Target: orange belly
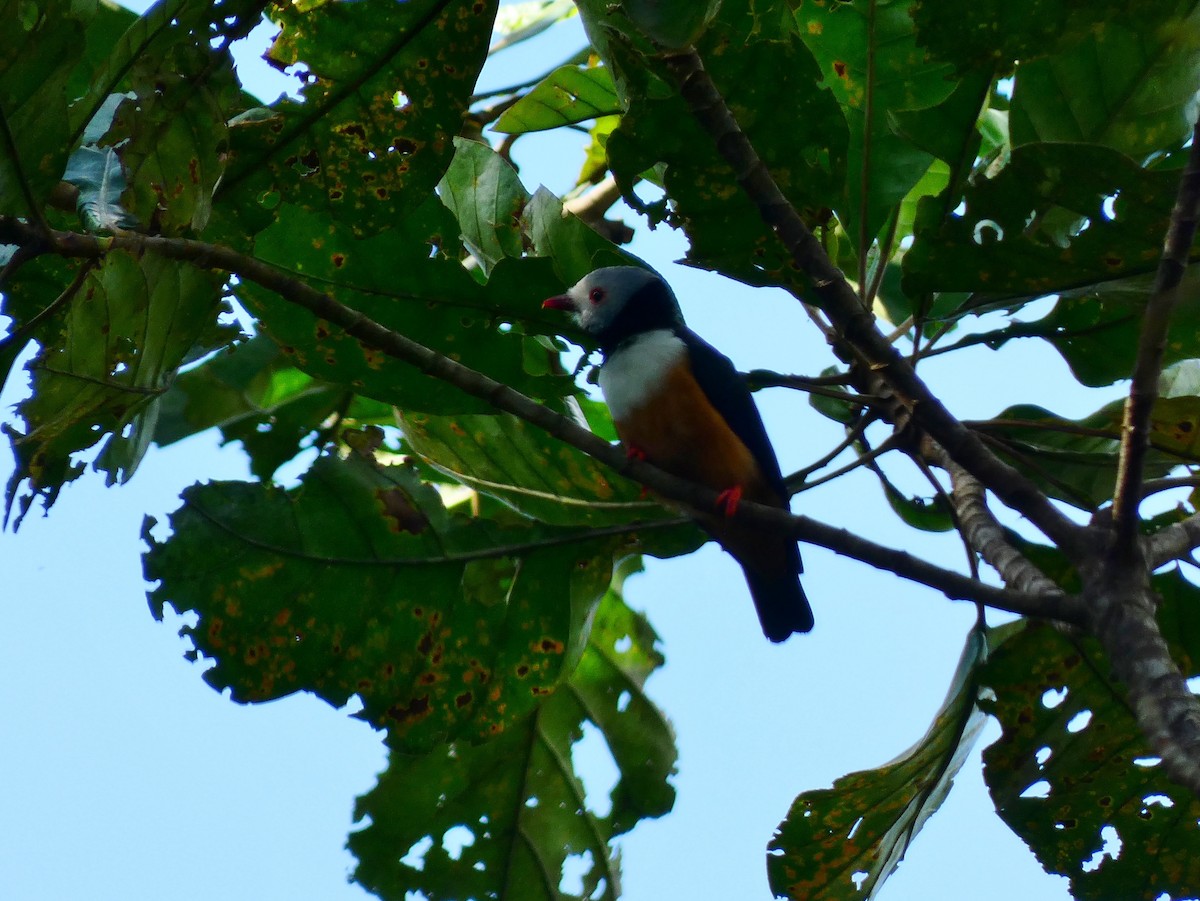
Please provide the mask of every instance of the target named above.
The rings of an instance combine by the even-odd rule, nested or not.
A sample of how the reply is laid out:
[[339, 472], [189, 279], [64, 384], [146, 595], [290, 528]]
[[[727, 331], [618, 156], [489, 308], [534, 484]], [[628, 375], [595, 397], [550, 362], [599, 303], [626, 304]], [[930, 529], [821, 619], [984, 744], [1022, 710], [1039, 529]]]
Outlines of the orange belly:
[[[787, 502], [768, 484], [752, 454], [704, 395], [685, 361], [669, 372], [658, 392], [622, 420], [614, 422], [618, 433], [625, 445], [643, 451], [648, 461], [671, 473], [719, 491], [741, 485], [744, 499], [784, 508]], [[787, 566], [788, 539], [782, 539], [759, 527], [725, 518], [711, 511], [691, 511], [701, 525], [742, 563], [757, 570], [771, 572]]]

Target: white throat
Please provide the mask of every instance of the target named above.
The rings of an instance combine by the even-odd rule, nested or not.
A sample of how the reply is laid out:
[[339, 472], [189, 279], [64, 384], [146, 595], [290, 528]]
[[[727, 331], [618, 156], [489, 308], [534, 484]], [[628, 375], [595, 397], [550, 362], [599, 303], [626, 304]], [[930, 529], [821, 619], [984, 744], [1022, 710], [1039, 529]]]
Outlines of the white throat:
[[670, 330], [663, 329], [646, 332], [635, 336], [620, 345], [605, 361], [600, 371], [598, 381], [614, 420], [625, 419], [661, 390], [667, 375], [687, 353], [686, 344]]

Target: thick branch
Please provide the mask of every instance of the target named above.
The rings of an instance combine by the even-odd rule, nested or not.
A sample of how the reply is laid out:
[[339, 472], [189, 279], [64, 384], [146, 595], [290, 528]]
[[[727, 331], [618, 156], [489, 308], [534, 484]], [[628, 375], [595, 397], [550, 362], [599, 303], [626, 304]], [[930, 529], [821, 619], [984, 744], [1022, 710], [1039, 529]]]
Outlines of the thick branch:
[[[1155, 619], [1156, 601], [1139, 544], [1134, 545], [1134, 560], [1117, 561], [1111, 557], [1083, 570], [1085, 596], [1089, 603], [1090, 630], [1097, 636], [1119, 678], [1125, 685], [1138, 726], [1162, 761], [1167, 776], [1200, 795], [1200, 704], [1173, 660]], [[1107, 529], [1096, 538], [1102, 541]]]
[[1181, 559], [1200, 546], [1200, 513], [1192, 515], [1180, 522], [1167, 526], [1146, 539], [1146, 554], [1150, 568], [1154, 570], [1172, 560]]
[[732, 116], [693, 48], [665, 52], [662, 58], [678, 82], [679, 92], [702, 127], [712, 136], [718, 150], [732, 168], [737, 181], [755, 203], [763, 219], [789, 251], [795, 263], [809, 276], [820, 306], [861, 359], [867, 370], [878, 375], [890, 386], [918, 426], [941, 444], [952, 458], [992, 490], [1001, 501], [1024, 515], [1073, 558], [1082, 552], [1080, 528], [1063, 515], [1033, 483], [997, 457], [939, 401], [907, 361], [877, 328], [873, 317], [786, 198]]
[[[53, 251], [65, 257], [98, 258], [111, 250], [152, 253], [204, 267], [234, 273], [271, 291], [345, 331], [358, 340], [486, 402], [493, 407], [523, 419], [584, 452], [619, 473], [638, 481], [670, 500], [693, 509], [710, 510], [716, 508], [718, 492], [671, 475], [646, 462], [627, 457], [624, 451], [525, 395], [393, 331], [265, 263], [220, 246], [184, 239], [123, 234], [104, 239], [70, 232], [50, 232]], [[1041, 616], [1071, 622], [1079, 622], [1083, 614], [1077, 599], [1059, 594], [1045, 597], [997, 588], [838, 529], [777, 508], [742, 501], [736, 515], [939, 590], [950, 598], [975, 601], [1023, 615]], [[0, 217], [0, 242], [21, 244], [39, 239], [33, 228], [11, 217]]]
[[1119, 557], [1132, 557], [1137, 537], [1137, 517], [1144, 463], [1149, 441], [1151, 412], [1158, 396], [1158, 386], [1171, 316], [1178, 298], [1178, 289], [1186, 267], [1200, 212], [1200, 121], [1193, 130], [1192, 142], [1187, 165], [1182, 175], [1151, 298], [1145, 310], [1130, 391], [1124, 410], [1121, 446], [1113, 505], [1114, 551]]

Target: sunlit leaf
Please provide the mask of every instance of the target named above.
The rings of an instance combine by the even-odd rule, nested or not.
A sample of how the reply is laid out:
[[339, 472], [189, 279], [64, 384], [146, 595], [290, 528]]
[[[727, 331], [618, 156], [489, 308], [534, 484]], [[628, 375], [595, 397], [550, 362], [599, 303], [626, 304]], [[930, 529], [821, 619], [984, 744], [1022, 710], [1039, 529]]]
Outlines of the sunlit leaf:
[[493, 127], [498, 133], [521, 134], [569, 125], [622, 112], [622, 107], [613, 84], [610, 72], [604, 67], [583, 68], [575, 66], [563, 66], [551, 73], [503, 114]]
[[978, 631], [971, 631], [946, 699], [923, 739], [895, 760], [878, 769], [853, 773], [836, 780], [832, 788], [805, 792], [797, 797], [768, 848], [767, 869], [774, 896], [806, 901], [825, 899], [867, 899], [875, 896], [882, 884], [896, 868], [927, 819], [941, 806], [986, 720], [977, 706], [978, 674], [993, 639]]

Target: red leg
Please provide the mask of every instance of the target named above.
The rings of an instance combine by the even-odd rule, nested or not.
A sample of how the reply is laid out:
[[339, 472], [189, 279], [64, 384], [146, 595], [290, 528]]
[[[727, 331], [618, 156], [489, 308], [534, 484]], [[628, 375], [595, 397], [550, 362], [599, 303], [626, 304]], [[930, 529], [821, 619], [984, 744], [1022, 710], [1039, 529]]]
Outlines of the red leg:
[[[647, 456], [644, 450], [637, 446], [632, 444], [625, 444], [625, 451], [627, 459], [634, 459], [642, 461], [646, 460]], [[648, 490], [644, 485], [640, 487], [639, 500], [645, 500], [648, 496]]]
[[718, 496], [716, 503], [717, 510], [725, 516], [730, 517], [734, 516], [742, 498], [743, 493], [743, 489], [741, 485], [736, 485], [721, 492]]

